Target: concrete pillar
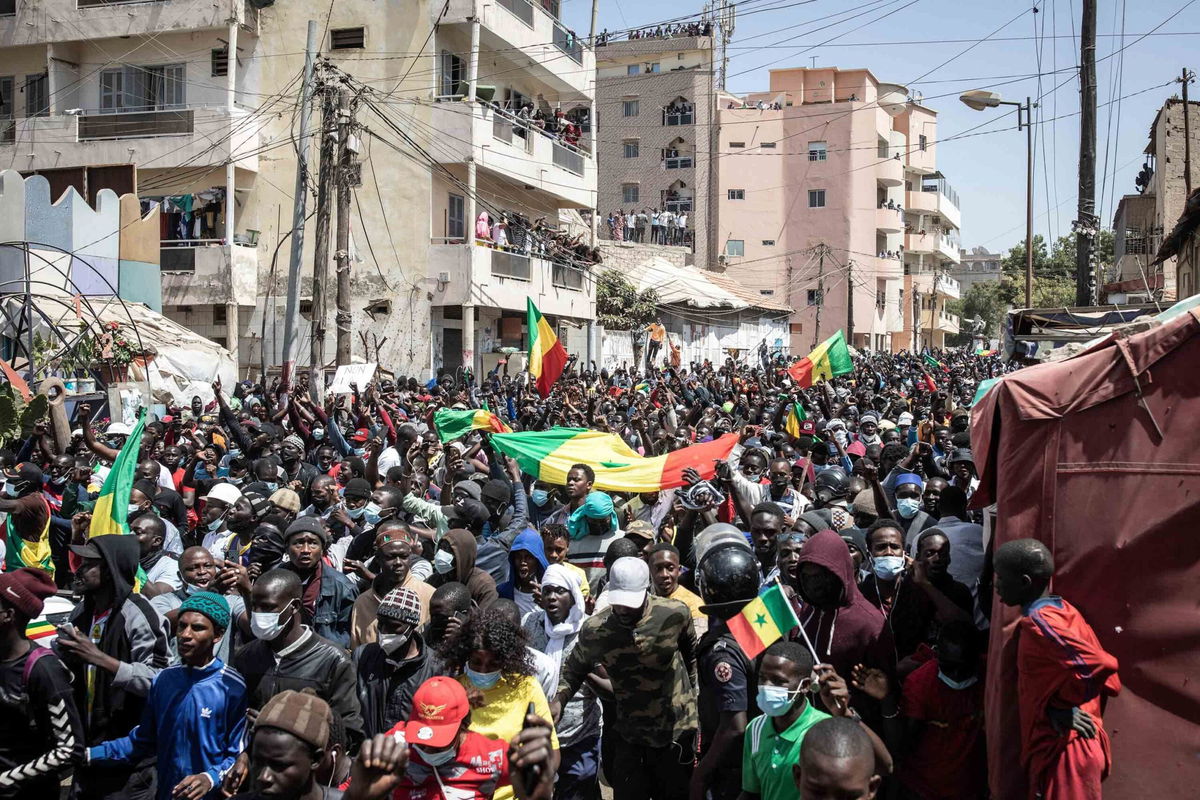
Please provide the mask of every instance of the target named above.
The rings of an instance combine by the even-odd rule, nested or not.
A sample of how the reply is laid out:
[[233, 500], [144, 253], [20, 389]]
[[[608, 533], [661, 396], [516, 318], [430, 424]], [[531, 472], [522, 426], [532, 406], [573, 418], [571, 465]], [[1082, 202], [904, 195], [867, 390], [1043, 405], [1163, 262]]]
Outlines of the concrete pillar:
[[[228, 27], [228, 53], [227, 62], [226, 105], [229, 116], [230, 133], [232, 137], [236, 97], [237, 49], [238, 24], [233, 20]], [[226, 185], [224, 238], [227, 247], [232, 247], [235, 228], [235, 168], [232, 160], [226, 166]]]
[[228, 303], [226, 307], [226, 347], [232, 355], [236, 370], [240, 375], [239, 346], [239, 306], [235, 303]]
[[468, 91], [467, 102], [475, 103], [478, 74], [481, 24], [477, 15], [471, 19], [471, 29], [470, 52], [468, 66]]
[[476, 372], [477, 368], [475, 356], [475, 306], [471, 304], [464, 304], [462, 308], [462, 358], [463, 366], [471, 369], [472, 373]]

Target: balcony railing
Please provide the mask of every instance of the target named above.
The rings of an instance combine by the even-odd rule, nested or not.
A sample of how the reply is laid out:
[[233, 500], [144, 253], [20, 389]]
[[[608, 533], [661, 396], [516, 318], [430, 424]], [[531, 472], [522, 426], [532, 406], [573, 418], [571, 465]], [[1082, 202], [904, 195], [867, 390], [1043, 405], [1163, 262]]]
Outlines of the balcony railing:
[[491, 250], [491, 274], [495, 276], [529, 281], [531, 277], [529, 256], [517, 253], [499, 250]]
[[579, 151], [566, 145], [557, 142], [553, 142], [553, 162], [555, 165], [579, 175], [584, 175], [584, 157]]
[[573, 268], [563, 264], [555, 263], [552, 268], [552, 281], [554, 286], [574, 290], [582, 290], [584, 281], [583, 274], [579, 269]]
[[526, 0], [499, 0], [499, 4], [513, 14], [524, 23], [532, 28], [534, 24], [533, 19], [534, 10], [533, 5]]
[[574, 33], [558, 22], [554, 20], [554, 43], [557, 48], [578, 64], [582, 64], [582, 47]]
[[176, 110], [118, 113], [90, 113], [79, 116], [78, 141], [150, 137], [193, 134], [194, 130], [194, 113], [190, 108]]
[[681, 213], [691, 213], [693, 206], [693, 202], [692, 198], [684, 198], [686, 199], [667, 200], [663, 203], [665, 210], [678, 214]]
[[493, 114], [493, 138], [511, 144], [513, 139], [513, 123], [507, 120], [499, 114]]
[[689, 156], [681, 156], [677, 157], [670, 157], [664, 159], [666, 169], [684, 169], [693, 167], [693, 159]]
[[669, 126], [693, 125], [694, 121], [694, 112], [690, 110], [678, 112], [663, 112], [663, 126]]

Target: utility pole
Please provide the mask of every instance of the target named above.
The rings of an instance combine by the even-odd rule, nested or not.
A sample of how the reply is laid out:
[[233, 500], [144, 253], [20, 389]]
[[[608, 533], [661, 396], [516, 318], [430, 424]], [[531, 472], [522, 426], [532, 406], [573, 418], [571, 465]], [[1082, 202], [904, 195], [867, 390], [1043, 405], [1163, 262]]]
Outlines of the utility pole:
[[352, 314], [351, 310], [350, 253], [350, 207], [352, 188], [358, 184], [356, 169], [357, 144], [352, 141], [354, 121], [353, 97], [350, 88], [344, 85], [339, 88], [338, 97], [337, 124], [338, 140], [336, 253], [337, 269], [336, 298], [337, 309], [335, 318], [336, 338], [336, 356], [338, 365], [349, 364], [352, 344], [351, 335]]
[[[286, 306], [284, 345], [281, 381], [284, 392], [289, 389], [296, 358], [300, 320], [299, 302], [308, 177], [308, 155], [311, 108], [314, 89], [314, 67], [319, 35], [317, 22], [311, 19], [308, 24], [304, 76], [300, 99], [300, 116], [297, 166], [294, 190], [294, 205]], [[230, 58], [236, 57], [231, 51]]]
[[[599, 0], [592, 0], [591, 15], [591, 20], [589, 36], [589, 46], [594, 49], [596, 44], [596, 32], [598, 13], [598, 4]], [[591, 121], [593, 130], [596, 127], [594, 117]]]
[[853, 265], [853, 259], [848, 259], [846, 267], [847, 295], [847, 316], [846, 333], [848, 342], [852, 347], [854, 344], [854, 290], [853, 275], [852, 271]]
[[1190, 123], [1190, 112], [1188, 96], [1188, 86], [1194, 75], [1185, 67], [1182, 71], [1181, 79], [1182, 87], [1183, 115], [1184, 147], [1184, 165], [1185, 199], [1192, 193], [1191, 168]]
[[1076, 232], [1076, 305], [1085, 306], [1095, 303], [1093, 287], [1094, 280], [1092, 255], [1098, 222], [1095, 213], [1096, 102], [1096, 0], [1082, 0], [1080, 88], [1080, 138]]
[[331, 196], [334, 182], [335, 160], [337, 153], [337, 121], [332, 95], [327, 85], [322, 85], [319, 91], [321, 100], [322, 118], [320, 133], [320, 150], [315, 231], [312, 324], [310, 393], [314, 402], [323, 403], [324, 387], [325, 343], [327, 334], [330, 236], [330, 226], [332, 210]]
[[816, 312], [814, 333], [812, 349], [815, 349], [820, 339], [820, 334], [821, 314], [824, 303], [824, 264], [826, 248], [823, 242], [819, 247], [818, 287], [817, 292], [817, 308]]

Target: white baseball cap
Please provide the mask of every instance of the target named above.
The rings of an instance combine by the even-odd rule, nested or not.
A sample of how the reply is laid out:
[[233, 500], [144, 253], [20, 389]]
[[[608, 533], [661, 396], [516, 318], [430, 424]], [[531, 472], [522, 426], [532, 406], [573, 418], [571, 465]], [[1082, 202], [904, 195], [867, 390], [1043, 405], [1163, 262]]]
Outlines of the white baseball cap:
[[911, 425], [913, 422], [913, 416], [911, 412], [905, 411], [898, 416], [898, 425]]
[[220, 483], [213, 486], [206, 496], [208, 500], [217, 500], [231, 507], [235, 506], [238, 501], [243, 497], [242, 492], [234, 485], [227, 483]]
[[616, 559], [609, 573], [609, 581], [607, 587], [609, 605], [633, 608], [640, 608], [644, 603], [650, 583], [650, 574], [648, 564], [641, 558], [627, 556]]

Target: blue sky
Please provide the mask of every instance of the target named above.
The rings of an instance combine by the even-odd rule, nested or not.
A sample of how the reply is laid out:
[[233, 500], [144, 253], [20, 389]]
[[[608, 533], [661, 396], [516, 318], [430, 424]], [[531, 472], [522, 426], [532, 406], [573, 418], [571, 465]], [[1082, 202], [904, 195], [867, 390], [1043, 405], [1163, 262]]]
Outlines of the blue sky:
[[[1037, 0], [1038, 14], [1032, 13], [1033, 2], [981, 2], [974, 0], [746, 0], [741, 4], [730, 52], [728, 90], [739, 93], [766, 89], [768, 68], [812, 66], [867, 67], [881, 80], [905, 84], [924, 95], [924, 104], [939, 112], [939, 165], [961, 197], [964, 248], [980, 245], [1001, 253], [1024, 237], [1025, 139], [1008, 108], [974, 113], [956, 100], [959, 92], [987, 87], [1013, 100], [1042, 94], [1036, 146], [1035, 231], [1052, 237], [1068, 233], [1076, 209], [1079, 91], [1072, 69], [1078, 62], [1079, 0]], [[1150, 123], [1163, 101], [1179, 92], [1178, 78], [1183, 65], [1200, 71], [1196, 48], [1200, 41], [1200, 2], [1196, 0], [1144, 0], [1134, 3], [1100, 0], [1097, 17], [1097, 203], [1107, 226], [1120, 195], [1134, 192], [1134, 177], [1142, 166]], [[702, 4], [599, 0], [599, 29], [621, 30], [699, 12]], [[563, 16], [583, 36], [590, 26], [590, 0], [565, 0]], [[1192, 83], [1191, 95], [1200, 100], [1200, 83]], [[961, 132], [980, 134], [944, 141]]]

